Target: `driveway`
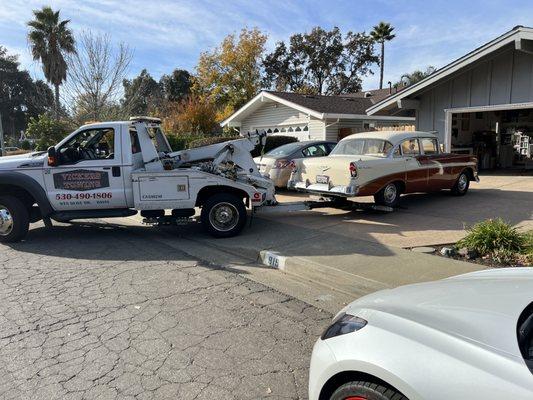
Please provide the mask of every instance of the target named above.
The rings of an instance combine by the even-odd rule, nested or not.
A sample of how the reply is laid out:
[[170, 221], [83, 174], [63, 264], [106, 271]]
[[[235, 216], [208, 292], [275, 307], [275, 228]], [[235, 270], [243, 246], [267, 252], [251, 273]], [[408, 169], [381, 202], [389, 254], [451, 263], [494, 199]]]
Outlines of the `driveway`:
[[[283, 216], [283, 222], [301, 227], [306, 226], [326, 232], [350, 238], [367, 240], [391, 246], [407, 248], [421, 246], [454, 243], [465, 235], [464, 227], [486, 219], [500, 217], [524, 230], [533, 230], [533, 172], [528, 175], [504, 175], [500, 174], [482, 175], [480, 183], [472, 182], [469, 193], [465, 196], [457, 198], [446, 192], [434, 194], [415, 194], [403, 196], [400, 210], [389, 214], [376, 214], [365, 212], [349, 212], [329, 209], [300, 213], [288, 213]], [[306, 200], [306, 196], [283, 191], [277, 198], [281, 202]], [[265, 219], [280, 220], [278, 215], [263, 215]], [[360, 198], [360, 201], [373, 201], [373, 198]]]

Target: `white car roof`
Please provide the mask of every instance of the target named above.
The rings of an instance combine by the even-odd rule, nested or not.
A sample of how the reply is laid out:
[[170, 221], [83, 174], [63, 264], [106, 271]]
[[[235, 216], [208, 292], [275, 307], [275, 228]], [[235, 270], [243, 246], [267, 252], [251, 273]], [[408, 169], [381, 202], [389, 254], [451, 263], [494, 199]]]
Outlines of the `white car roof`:
[[359, 138], [366, 139], [364, 138], [375, 139], [383, 139], [388, 141], [392, 144], [395, 145], [401, 142], [406, 139], [411, 138], [418, 138], [423, 137], [428, 138], [433, 138], [437, 139], [437, 137], [434, 133], [419, 131], [373, 131], [371, 132], [365, 132], [353, 134], [346, 137], [341, 141], [350, 139]]
[[526, 307], [533, 302], [533, 269], [525, 268], [507, 268], [482, 271], [433, 282], [404, 286], [394, 289], [381, 291], [362, 298], [352, 303], [348, 308], [350, 314], [367, 310], [380, 313], [382, 318], [391, 318], [396, 324], [400, 321], [422, 325], [487, 348], [510, 354], [521, 358], [516, 331], [519, 317]]

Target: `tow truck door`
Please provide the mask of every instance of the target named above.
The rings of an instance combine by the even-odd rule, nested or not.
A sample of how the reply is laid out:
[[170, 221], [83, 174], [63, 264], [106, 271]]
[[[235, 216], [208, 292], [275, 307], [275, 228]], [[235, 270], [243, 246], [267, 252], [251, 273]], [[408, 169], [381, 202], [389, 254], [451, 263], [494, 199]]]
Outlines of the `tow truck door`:
[[121, 154], [122, 150], [121, 139], [121, 124], [102, 124], [81, 129], [59, 144], [56, 148], [59, 162], [58, 166], [49, 166], [45, 167], [43, 174], [49, 200], [56, 210], [86, 210], [120, 208], [126, 208], [126, 200], [123, 176], [124, 168]]

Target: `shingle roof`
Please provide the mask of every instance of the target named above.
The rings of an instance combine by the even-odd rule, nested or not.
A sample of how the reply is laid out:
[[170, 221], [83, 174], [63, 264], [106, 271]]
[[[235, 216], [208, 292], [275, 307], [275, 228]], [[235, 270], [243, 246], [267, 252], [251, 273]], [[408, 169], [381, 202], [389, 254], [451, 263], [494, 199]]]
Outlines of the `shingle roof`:
[[[327, 95], [309, 95], [287, 92], [267, 91], [268, 93], [314, 111], [322, 113], [347, 114], [353, 114], [366, 115], [366, 109], [389, 96], [389, 89], [379, 89], [371, 91], [354, 93], [355, 94], [325, 96]], [[365, 93], [370, 93], [370, 97], [365, 97]]]

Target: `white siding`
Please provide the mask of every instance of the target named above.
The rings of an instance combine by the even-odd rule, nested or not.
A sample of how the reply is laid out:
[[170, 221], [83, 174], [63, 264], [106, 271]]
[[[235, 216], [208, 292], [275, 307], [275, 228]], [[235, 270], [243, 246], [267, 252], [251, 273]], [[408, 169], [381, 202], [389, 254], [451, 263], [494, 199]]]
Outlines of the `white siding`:
[[241, 126], [241, 131], [244, 132], [262, 128], [295, 124], [305, 124], [309, 122], [309, 116], [290, 107], [276, 103], [266, 103], [252, 114], [243, 120]]
[[434, 130], [438, 131], [441, 141], [444, 140], [444, 120], [445, 116], [444, 109], [449, 108], [454, 108], [508, 104], [533, 101], [533, 55], [514, 50], [512, 45], [504, 50], [476, 63], [447, 80], [430, 88], [419, 96], [420, 106], [417, 115], [417, 128], [421, 130]]
[[312, 140], [323, 140], [327, 138], [326, 136], [325, 129], [325, 121], [321, 120], [311, 117], [308, 124], [309, 128], [309, 139]]

